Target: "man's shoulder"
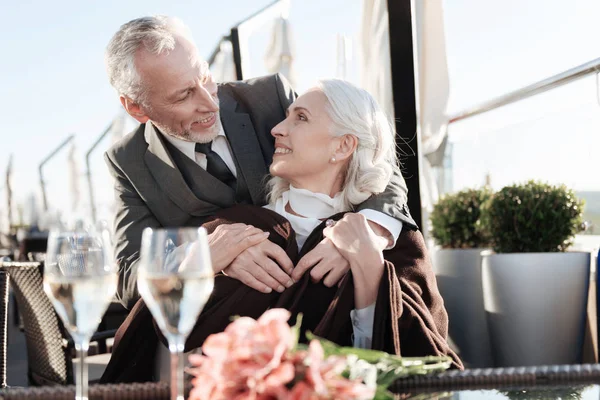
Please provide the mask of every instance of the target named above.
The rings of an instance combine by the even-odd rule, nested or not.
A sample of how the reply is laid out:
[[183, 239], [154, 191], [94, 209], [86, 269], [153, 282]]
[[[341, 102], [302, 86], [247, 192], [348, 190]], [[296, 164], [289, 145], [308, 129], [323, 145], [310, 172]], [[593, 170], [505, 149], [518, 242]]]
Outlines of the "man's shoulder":
[[258, 89], [269, 90], [276, 90], [277, 81], [281, 79], [281, 75], [279, 73], [238, 81], [224, 82], [219, 85], [225, 88], [237, 92], [254, 91]]
[[145, 124], [141, 124], [110, 147], [106, 152], [106, 155], [114, 162], [120, 163], [122, 161], [133, 158], [137, 154], [143, 155], [148, 147], [144, 136], [145, 130]]
[[256, 100], [257, 96], [266, 99], [270, 99], [277, 100], [286, 107], [293, 102], [295, 98], [295, 94], [288, 80], [282, 75], [278, 73], [239, 81], [226, 82], [220, 84], [220, 90], [231, 93], [236, 98], [243, 101], [249, 99]]

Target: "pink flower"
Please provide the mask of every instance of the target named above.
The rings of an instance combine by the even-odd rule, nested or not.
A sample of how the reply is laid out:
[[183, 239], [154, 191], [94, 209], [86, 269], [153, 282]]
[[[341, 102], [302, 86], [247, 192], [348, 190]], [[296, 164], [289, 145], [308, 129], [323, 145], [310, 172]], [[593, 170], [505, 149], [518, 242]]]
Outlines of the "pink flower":
[[318, 398], [312, 387], [308, 383], [301, 381], [295, 384], [290, 394], [289, 400], [317, 400]]
[[306, 381], [312, 389], [317, 399], [338, 399], [342, 400], [349, 399], [367, 399], [372, 398], [375, 394], [375, 390], [369, 388], [361, 382], [347, 379], [340, 375], [346, 367], [346, 361], [344, 357], [331, 356], [325, 359], [323, 349], [320, 343], [316, 340], [312, 340], [309, 345], [308, 352], [305, 359], [305, 364], [307, 364], [306, 377]]
[[307, 351], [292, 351], [295, 345], [296, 335], [287, 323], [291, 313], [283, 309], [272, 309], [265, 312], [257, 321], [247, 317], [236, 318], [223, 332], [209, 336], [202, 347], [203, 355], [191, 355], [189, 360], [193, 367], [188, 371], [195, 377], [191, 380], [194, 386], [190, 394], [190, 400], [250, 399], [255, 400], [297, 400], [356, 399], [371, 398], [375, 392], [358, 381], [351, 381], [341, 376], [346, 366], [345, 357], [324, 357], [324, 352], [320, 342], [312, 340]]

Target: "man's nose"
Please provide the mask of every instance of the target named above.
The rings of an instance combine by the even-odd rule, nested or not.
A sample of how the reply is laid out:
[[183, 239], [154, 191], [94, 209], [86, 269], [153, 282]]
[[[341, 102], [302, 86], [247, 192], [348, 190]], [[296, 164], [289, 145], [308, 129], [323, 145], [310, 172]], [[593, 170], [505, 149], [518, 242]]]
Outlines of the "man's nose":
[[210, 87], [208, 88], [201, 86], [199, 88], [198, 104], [197, 104], [199, 111], [205, 112], [210, 111], [214, 112], [218, 111], [219, 107], [217, 101], [217, 97], [216, 84], [214, 92]]

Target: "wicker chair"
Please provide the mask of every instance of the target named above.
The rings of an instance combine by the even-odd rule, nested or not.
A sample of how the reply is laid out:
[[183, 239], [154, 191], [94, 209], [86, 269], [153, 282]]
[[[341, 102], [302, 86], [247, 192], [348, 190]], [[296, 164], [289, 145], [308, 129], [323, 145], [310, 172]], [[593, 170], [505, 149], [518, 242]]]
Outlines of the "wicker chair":
[[[51, 303], [43, 289], [43, 264], [39, 262], [2, 262], [0, 266], [0, 270], [8, 274], [15, 298], [22, 318], [26, 342], [28, 363], [28, 378], [31, 385], [64, 385], [73, 383], [73, 360], [72, 356], [74, 345], [71, 338], [66, 332]], [[92, 341], [104, 340], [115, 335], [116, 329], [97, 333], [92, 337]], [[106, 365], [109, 355], [90, 356], [90, 364], [97, 365]], [[93, 382], [93, 372], [90, 368], [90, 378]], [[99, 359], [95, 363], [94, 356]], [[3, 360], [6, 365], [6, 356]], [[5, 301], [2, 307], [6, 307]]]

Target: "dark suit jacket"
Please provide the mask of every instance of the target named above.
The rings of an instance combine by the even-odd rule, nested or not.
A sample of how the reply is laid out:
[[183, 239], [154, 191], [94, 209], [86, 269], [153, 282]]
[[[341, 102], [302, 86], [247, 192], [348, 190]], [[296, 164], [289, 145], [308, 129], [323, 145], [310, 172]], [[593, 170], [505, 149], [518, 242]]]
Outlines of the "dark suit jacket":
[[[238, 175], [237, 190], [233, 190], [208, 173], [172, 146], [149, 124], [143, 124], [137, 129], [107, 151], [105, 157], [109, 169], [115, 179], [116, 204], [115, 229], [117, 261], [119, 265], [119, 284], [117, 294], [122, 303], [130, 309], [139, 297], [136, 282], [142, 230], [147, 227], [198, 226], [217, 211], [239, 203], [265, 205], [265, 181], [274, 150], [274, 139], [270, 133], [273, 127], [285, 118], [285, 111], [295, 99], [296, 95], [285, 78], [278, 74], [245, 81], [221, 84], [218, 91], [221, 120], [232, 151]], [[367, 208], [383, 212], [411, 226], [415, 225], [409, 215], [406, 203], [406, 188], [402, 176], [394, 176], [386, 191], [365, 201], [358, 209]]]

